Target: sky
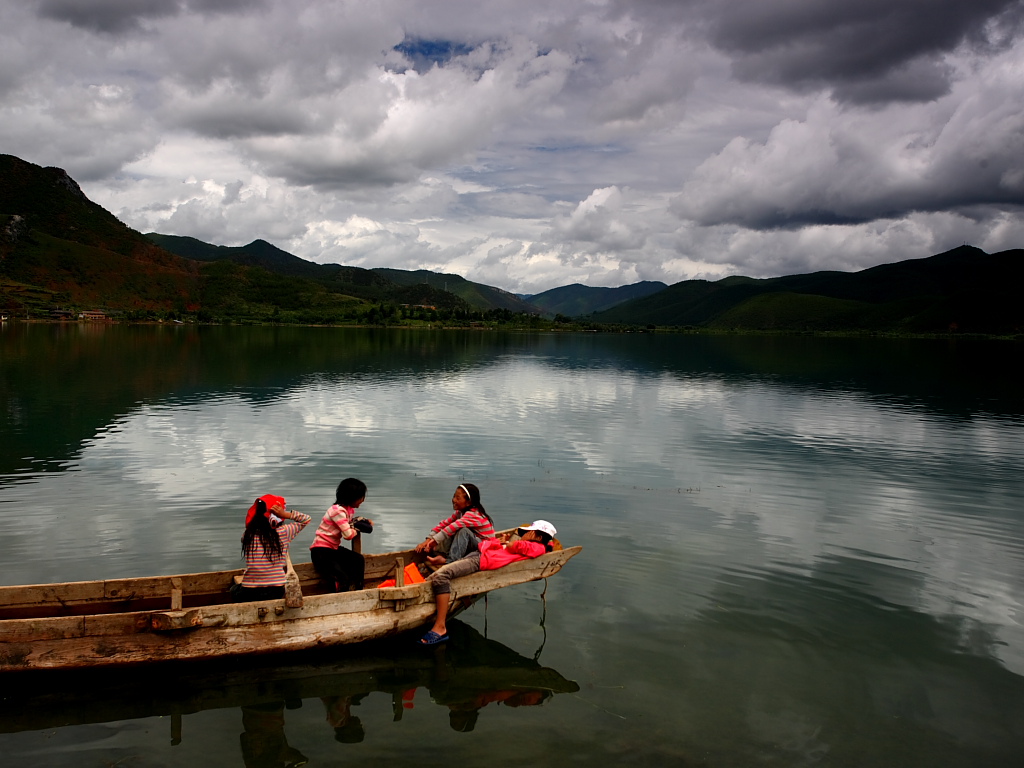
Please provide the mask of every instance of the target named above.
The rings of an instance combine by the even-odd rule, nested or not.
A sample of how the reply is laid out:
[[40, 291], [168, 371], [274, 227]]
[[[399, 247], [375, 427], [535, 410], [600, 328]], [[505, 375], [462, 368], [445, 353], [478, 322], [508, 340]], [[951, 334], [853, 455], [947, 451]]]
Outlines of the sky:
[[925, 257], [969, 242], [989, 252], [1024, 247], [1024, 0], [543, 0], [0, 0], [0, 152], [68, 171], [90, 198], [139, 231], [189, 236], [220, 245], [241, 245], [259, 238], [312, 262], [448, 272], [525, 295], [573, 283], [598, 286], [743, 275], [765, 277], [830, 269], [854, 271], [882, 263]]

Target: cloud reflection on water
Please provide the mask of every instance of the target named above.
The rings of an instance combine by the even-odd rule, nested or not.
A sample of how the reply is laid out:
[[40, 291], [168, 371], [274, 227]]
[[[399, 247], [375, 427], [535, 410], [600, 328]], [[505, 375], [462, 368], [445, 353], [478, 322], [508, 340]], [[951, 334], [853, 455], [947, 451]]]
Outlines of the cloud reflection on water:
[[[548, 584], [548, 660], [583, 683], [586, 700], [544, 715], [566, 754], [678, 758], [694, 745], [722, 756], [721, 765], [749, 764], [771, 754], [779, 765], [850, 755], [914, 754], [918, 765], [995, 764], [979, 757], [1019, 754], [1017, 728], [1024, 657], [1019, 588], [1024, 572], [1024, 493], [1017, 469], [1024, 457], [1024, 408], [998, 346], [876, 340], [662, 336], [441, 334], [352, 329], [109, 329], [86, 338], [43, 327], [0, 337], [0, 404], [17, 404], [0, 449], [0, 583], [96, 578], [237, 567], [242, 514], [254, 494], [283, 493], [293, 506], [319, 517], [340, 477], [355, 475], [370, 483], [366, 512], [378, 522], [367, 552], [408, 546], [447, 511], [455, 482], [476, 481], [500, 525], [547, 518], [585, 552]], [[539, 643], [540, 585], [492, 594], [491, 609], [466, 614], [519, 648]], [[615, 727], [596, 737], [595, 716]]]
[[[34, 510], [30, 518], [18, 518], [5, 546], [5, 581], [53, 580], [228, 567], [235, 565], [240, 511], [254, 494], [272, 490], [315, 516], [330, 503], [335, 483], [348, 473], [366, 478], [372, 490], [367, 504], [380, 522], [372, 546], [381, 550], [410, 545], [446, 510], [447, 487], [464, 476], [481, 482], [488, 505], [510, 523], [549, 512], [601, 549], [618, 546], [621, 527], [645, 558], [656, 548], [674, 555], [665, 566], [680, 584], [713, 584], [722, 572], [684, 576], [713, 552], [726, 567], [746, 567], [766, 578], [777, 566], [810, 573], [841, 555], [861, 563], [859, 589], [884, 601], [938, 615], [959, 615], [996, 628], [1002, 662], [1024, 673], [1024, 633], [1016, 619], [1022, 607], [1013, 587], [1024, 577], [1019, 484], [1014, 467], [1024, 450], [1021, 432], [985, 415], [958, 422], [852, 390], [795, 387], [786, 382], [650, 372], [611, 365], [579, 365], [559, 355], [507, 355], [430, 375], [309, 377], [266, 398], [233, 391], [141, 405], [85, 442], [68, 470], [0, 490], [0, 503]], [[587, 578], [614, 592], [636, 586], [596, 558]], [[688, 589], [679, 612], [692, 615], [715, 598], [710, 586]], [[666, 611], [655, 589], [634, 596], [631, 611], [654, 614]], [[912, 577], [899, 583], [877, 578], [869, 562], [884, 562]], [[56, 561], [40, 556], [43, 542], [64, 554]], [[650, 579], [654, 564], [625, 576]], [[100, 552], [102, 561], [75, 553]]]

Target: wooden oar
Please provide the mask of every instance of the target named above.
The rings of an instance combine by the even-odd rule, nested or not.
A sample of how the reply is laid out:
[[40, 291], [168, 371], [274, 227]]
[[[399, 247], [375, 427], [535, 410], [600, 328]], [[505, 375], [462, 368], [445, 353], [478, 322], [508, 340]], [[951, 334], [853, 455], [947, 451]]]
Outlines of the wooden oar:
[[290, 558], [290, 554], [286, 554], [286, 558], [287, 570], [285, 584], [285, 606], [288, 608], [301, 608], [303, 605], [303, 599], [299, 577], [296, 573]]

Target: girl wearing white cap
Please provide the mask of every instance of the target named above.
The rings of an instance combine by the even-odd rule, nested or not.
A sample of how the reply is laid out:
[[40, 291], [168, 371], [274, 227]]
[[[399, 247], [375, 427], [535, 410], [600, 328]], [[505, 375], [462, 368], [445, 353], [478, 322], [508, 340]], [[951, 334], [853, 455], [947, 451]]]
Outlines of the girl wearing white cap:
[[491, 538], [480, 542], [478, 551], [471, 552], [461, 559], [450, 562], [437, 570], [427, 579], [432, 585], [437, 611], [434, 626], [419, 640], [422, 645], [433, 645], [447, 641], [446, 620], [450, 603], [450, 580], [482, 570], [493, 570], [513, 562], [537, 557], [551, 550], [551, 541], [557, 533], [555, 527], [547, 521], [539, 520], [519, 530], [525, 531], [517, 541], [509, 541], [509, 535], [503, 535], [501, 539]]

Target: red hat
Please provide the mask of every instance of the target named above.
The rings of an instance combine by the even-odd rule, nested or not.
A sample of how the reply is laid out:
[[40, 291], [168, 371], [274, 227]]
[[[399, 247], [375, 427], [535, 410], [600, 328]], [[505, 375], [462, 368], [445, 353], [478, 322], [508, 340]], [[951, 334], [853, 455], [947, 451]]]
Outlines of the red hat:
[[[267, 514], [269, 514], [271, 509], [276, 506], [286, 507], [286, 502], [284, 498], [279, 496], [266, 494], [258, 498], [257, 501], [262, 500], [265, 502], [267, 509]], [[245, 525], [248, 526], [256, 515], [256, 503], [254, 502], [247, 512]]]

